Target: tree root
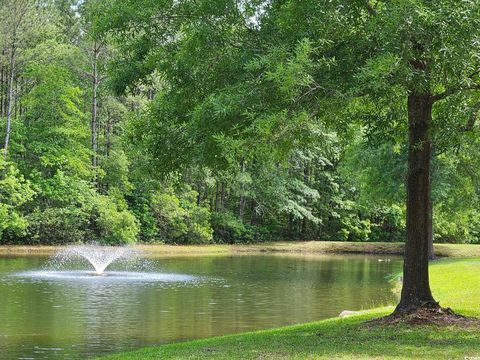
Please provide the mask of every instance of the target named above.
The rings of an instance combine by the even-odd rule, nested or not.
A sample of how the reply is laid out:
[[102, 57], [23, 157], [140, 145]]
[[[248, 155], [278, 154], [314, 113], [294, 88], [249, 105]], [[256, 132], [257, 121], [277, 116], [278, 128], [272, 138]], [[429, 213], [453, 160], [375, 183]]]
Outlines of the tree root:
[[422, 307], [406, 312], [399, 313], [395, 312], [392, 314], [384, 317], [371, 320], [366, 323], [366, 327], [370, 327], [386, 325], [395, 325], [404, 324], [414, 326], [428, 325], [447, 326], [474, 327], [480, 327], [480, 318], [470, 317], [465, 316], [454, 313], [450, 308], [432, 307], [426, 306], [428, 307]]

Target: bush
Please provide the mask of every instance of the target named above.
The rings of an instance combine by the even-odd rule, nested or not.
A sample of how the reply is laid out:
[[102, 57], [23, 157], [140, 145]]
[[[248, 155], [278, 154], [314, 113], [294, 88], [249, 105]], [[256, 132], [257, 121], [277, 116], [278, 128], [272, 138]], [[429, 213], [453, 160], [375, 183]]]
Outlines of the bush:
[[124, 244], [136, 242], [139, 231], [139, 226], [134, 214], [129, 211], [126, 203], [122, 196], [111, 196], [101, 195], [96, 195], [94, 202], [93, 214], [91, 218], [93, 231], [93, 240], [103, 243], [114, 244]]
[[214, 234], [215, 242], [238, 243], [245, 243], [252, 242], [254, 239], [253, 230], [247, 226], [231, 212], [226, 211], [224, 212], [217, 212], [212, 215], [212, 223]]
[[30, 211], [26, 216], [28, 223], [28, 227], [23, 242], [30, 243], [62, 244], [83, 241], [88, 234], [89, 219], [92, 209], [92, 200], [94, 192], [89, 183], [74, 176], [67, 175], [63, 171], [57, 170], [54, 175], [46, 179], [38, 172], [31, 172], [32, 183], [35, 184], [36, 195], [29, 204]]
[[470, 214], [469, 221], [469, 226], [468, 224], [469, 233], [468, 237], [465, 242], [472, 243], [480, 243], [480, 213], [475, 210]]
[[389, 242], [401, 242], [405, 240], [405, 213], [401, 206], [393, 205], [392, 206], [374, 207], [370, 212], [369, 217], [372, 223], [371, 230], [369, 237], [369, 241], [380, 242], [378, 241]]
[[69, 206], [60, 208], [56, 207], [48, 207], [44, 209], [36, 209], [26, 217], [29, 223], [26, 240], [24, 238], [24, 243], [53, 244], [64, 244], [74, 242], [80, 242], [84, 240], [87, 233], [88, 223], [88, 214], [77, 208]]
[[472, 241], [472, 234], [474, 233], [475, 223], [478, 223], [478, 218], [475, 222], [475, 215], [473, 218], [471, 209], [465, 208], [467, 209], [452, 208], [448, 205], [440, 204], [434, 208], [433, 217], [433, 233], [435, 242], [450, 243], [463, 243]]
[[4, 233], [4, 232], [18, 236], [24, 234], [27, 227], [28, 221], [22, 214], [20, 211], [21, 206], [30, 200], [35, 194], [31, 186], [30, 182], [25, 180], [23, 176], [19, 174], [18, 170], [13, 165], [6, 162], [2, 159], [0, 159], [0, 241]]
[[208, 208], [202, 206], [198, 206], [196, 200], [198, 193], [187, 187], [176, 194], [171, 187], [163, 191], [158, 191], [152, 196], [151, 206], [153, 214], [156, 220], [156, 226], [158, 230], [157, 240], [164, 241], [169, 243], [196, 244], [212, 242], [213, 237], [213, 231], [210, 224], [210, 212]]
[[340, 218], [341, 228], [338, 232], [338, 241], [353, 241], [364, 242], [369, 241], [369, 237], [371, 233], [372, 225], [369, 219], [361, 219], [354, 214], [349, 214], [351, 215]]
[[150, 204], [150, 200], [144, 194], [138, 193], [128, 199], [131, 203], [131, 207], [132, 211], [137, 219], [139, 223], [139, 237], [140, 241], [145, 242], [152, 242], [156, 241], [156, 237], [158, 233], [158, 229], [156, 224], [156, 220], [152, 211]]

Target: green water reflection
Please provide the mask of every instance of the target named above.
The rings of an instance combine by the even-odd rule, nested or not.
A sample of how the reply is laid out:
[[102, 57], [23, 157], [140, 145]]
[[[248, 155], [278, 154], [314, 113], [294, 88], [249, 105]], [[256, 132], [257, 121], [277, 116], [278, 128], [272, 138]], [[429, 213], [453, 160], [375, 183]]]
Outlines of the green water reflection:
[[275, 255], [240, 256], [168, 257], [151, 259], [152, 271], [197, 275], [202, 280], [190, 283], [175, 283], [120, 281], [68, 281], [31, 279], [15, 276], [20, 271], [42, 269], [47, 259], [40, 257], [0, 257], [0, 359], [32, 358], [37, 359], [74, 359], [169, 342], [268, 328], [337, 316], [344, 309], [354, 310], [392, 303], [395, 299], [387, 277], [401, 269], [401, 262], [398, 258], [388, 262], [380, 261], [375, 256], [328, 256], [298, 257]]

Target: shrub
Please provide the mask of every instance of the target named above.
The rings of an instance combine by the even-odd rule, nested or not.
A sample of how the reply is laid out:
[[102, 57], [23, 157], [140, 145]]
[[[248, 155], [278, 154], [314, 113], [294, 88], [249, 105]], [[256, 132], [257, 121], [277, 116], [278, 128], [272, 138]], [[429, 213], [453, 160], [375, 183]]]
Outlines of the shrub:
[[95, 198], [93, 212], [91, 219], [92, 223], [93, 233], [94, 240], [104, 243], [113, 244], [124, 244], [136, 242], [139, 231], [139, 225], [133, 213], [128, 210], [127, 205], [123, 197], [108, 195], [97, 195]]
[[254, 238], [252, 229], [246, 225], [231, 212], [226, 211], [224, 212], [217, 212], [212, 215], [212, 224], [214, 232], [214, 238], [216, 242], [237, 243], [243, 243], [252, 242]]
[[157, 239], [163, 241], [171, 243], [186, 243], [195, 244], [212, 242], [213, 236], [213, 231], [210, 224], [210, 212], [208, 208], [197, 205], [196, 200], [198, 193], [187, 186], [176, 194], [172, 188], [168, 188], [163, 191], [158, 191], [152, 196], [151, 206], [153, 214], [156, 220], [156, 226], [158, 230]]
[[372, 223], [371, 230], [369, 237], [369, 241], [401, 242], [405, 240], [405, 213], [402, 206], [392, 205], [392, 206], [374, 207], [370, 212], [369, 217]]
[[24, 234], [27, 227], [28, 221], [19, 210], [23, 204], [31, 200], [35, 193], [31, 187], [30, 182], [25, 180], [23, 176], [19, 174], [18, 170], [13, 165], [6, 162], [0, 158], [0, 240], [5, 232], [18, 236]]
[[139, 223], [139, 237], [140, 241], [145, 242], [154, 242], [158, 233], [158, 230], [155, 218], [151, 208], [149, 199], [141, 194], [136, 194], [131, 198], [132, 206], [131, 204], [132, 211], [137, 219]]
[[26, 238], [23, 241], [27, 243], [55, 244], [62, 244], [74, 242], [80, 242], [84, 240], [87, 233], [88, 223], [88, 214], [84, 212], [79, 208], [69, 206], [67, 207], [48, 207], [44, 209], [36, 209], [26, 217], [29, 224]]

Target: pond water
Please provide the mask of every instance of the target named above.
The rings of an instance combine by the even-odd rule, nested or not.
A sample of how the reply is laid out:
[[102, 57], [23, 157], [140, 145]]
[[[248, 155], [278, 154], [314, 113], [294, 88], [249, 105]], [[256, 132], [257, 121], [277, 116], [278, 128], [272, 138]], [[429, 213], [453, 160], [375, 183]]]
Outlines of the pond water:
[[[157, 257], [149, 259], [150, 271], [179, 275], [176, 281], [163, 281], [157, 278], [121, 276], [112, 281], [105, 277], [76, 278], [34, 275], [45, 266], [48, 258], [36, 256], [0, 256], [0, 359], [83, 359], [97, 355], [178, 341], [275, 327], [337, 316], [343, 310], [358, 310], [392, 303], [396, 300], [388, 278], [401, 269], [400, 258], [390, 257], [391, 261], [379, 261], [386, 257], [364, 256], [338, 256], [240, 255], [232, 256]], [[119, 265], [112, 264], [111, 271], [120, 271]]]

